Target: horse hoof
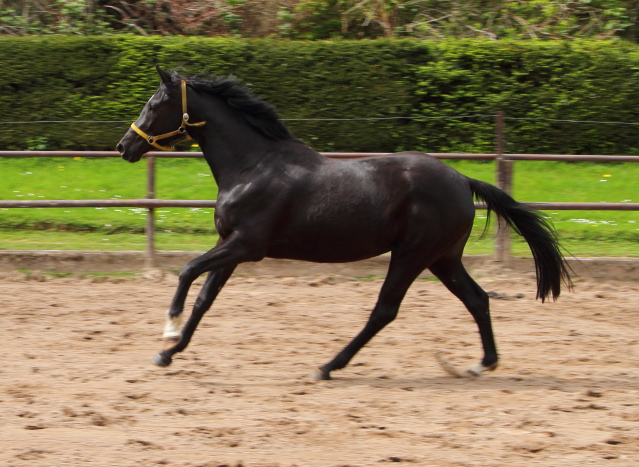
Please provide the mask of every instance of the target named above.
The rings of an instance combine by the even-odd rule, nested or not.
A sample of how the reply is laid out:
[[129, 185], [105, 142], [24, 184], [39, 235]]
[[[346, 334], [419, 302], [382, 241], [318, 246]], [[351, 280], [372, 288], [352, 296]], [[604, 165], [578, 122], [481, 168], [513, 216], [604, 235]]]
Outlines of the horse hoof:
[[498, 367], [498, 362], [488, 367], [485, 366], [480, 363], [477, 364], [465, 371], [461, 371], [449, 362], [441, 353], [437, 353], [436, 357], [442, 368], [449, 374], [455, 377], [460, 378], [475, 378], [479, 377], [483, 373], [487, 371], [493, 371]]
[[482, 373], [487, 372], [491, 372], [495, 370], [498, 366], [498, 363], [495, 363], [489, 366], [485, 366], [481, 363], [478, 363], [467, 370], [468, 375], [472, 377], [477, 377], [481, 376]]
[[172, 362], [172, 359], [162, 353], [158, 353], [152, 360], [152, 363], [157, 366], [161, 367], [165, 367], [169, 366]]
[[322, 380], [330, 380], [332, 379], [329, 372], [320, 367], [308, 375], [312, 378], [319, 381]]

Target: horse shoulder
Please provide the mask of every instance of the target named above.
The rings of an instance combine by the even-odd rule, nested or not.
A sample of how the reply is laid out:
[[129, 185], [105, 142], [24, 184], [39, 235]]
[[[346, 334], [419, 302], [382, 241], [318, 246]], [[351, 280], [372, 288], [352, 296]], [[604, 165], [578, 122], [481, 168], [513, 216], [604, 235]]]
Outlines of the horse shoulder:
[[290, 197], [286, 188], [283, 184], [272, 180], [268, 173], [263, 176], [255, 177], [237, 184], [231, 188], [219, 192], [215, 214], [215, 224], [220, 234], [241, 230], [252, 236], [258, 231], [264, 232], [268, 231], [268, 226], [278, 217], [277, 212], [286, 204], [286, 200]]

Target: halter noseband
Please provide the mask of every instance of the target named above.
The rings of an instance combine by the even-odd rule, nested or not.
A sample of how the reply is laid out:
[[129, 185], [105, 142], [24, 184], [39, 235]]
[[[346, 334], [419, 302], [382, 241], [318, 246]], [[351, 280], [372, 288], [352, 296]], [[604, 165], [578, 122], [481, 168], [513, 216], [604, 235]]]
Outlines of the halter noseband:
[[[186, 80], [181, 80], [182, 102], [182, 108], [183, 112], [182, 121], [178, 129], [168, 133], [156, 136], [152, 136], [147, 134], [138, 127], [135, 122], [131, 124], [131, 128], [140, 136], [146, 140], [151, 145], [158, 149], [171, 152], [178, 143], [193, 139], [188, 133], [185, 126], [197, 126], [195, 127], [203, 126], [206, 122], [204, 121], [196, 123], [188, 123], [189, 117], [187, 110]], [[173, 143], [172, 147], [163, 146], [157, 143], [158, 140], [164, 139], [177, 135], [183, 135], [185, 138]]]

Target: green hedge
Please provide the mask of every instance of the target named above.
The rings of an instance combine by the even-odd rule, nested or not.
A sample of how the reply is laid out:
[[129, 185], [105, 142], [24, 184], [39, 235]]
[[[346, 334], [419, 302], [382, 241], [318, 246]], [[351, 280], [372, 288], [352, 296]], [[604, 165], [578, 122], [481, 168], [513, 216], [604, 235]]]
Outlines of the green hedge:
[[[159, 83], [153, 66], [156, 62], [168, 69], [183, 65], [193, 74], [204, 70], [221, 75], [232, 74], [277, 106], [283, 118], [339, 118], [427, 116], [460, 116], [505, 111], [508, 117], [639, 122], [639, 47], [621, 42], [519, 42], [471, 40], [438, 42], [410, 40], [342, 41], [307, 42], [208, 38], [121, 37], [0, 37], [0, 107], [3, 121], [68, 120], [134, 120]], [[471, 118], [467, 119], [439, 119], [314, 122], [290, 122], [288, 126], [300, 138], [319, 150], [389, 151], [415, 149], [433, 152], [494, 150], [494, 118]], [[626, 154], [639, 153], [638, 126], [549, 122], [540, 120], [506, 120], [506, 149], [510, 152], [532, 152]], [[129, 125], [125, 124], [28, 124], [0, 124], [0, 149], [112, 149]]]
[[[519, 118], [622, 122], [639, 123], [639, 50], [637, 46], [616, 42], [463, 42], [440, 42], [432, 48], [435, 58], [426, 65], [417, 67], [417, 92], [419, 99], [419, 113], [428, 115], [463, 114], [491, 114], [498, 110], [506, 111], [506, 151], [514, 153], [639, 154], [639, 125], [630, 125], [560, 122], [545, 120], [515, 120]], [[438, 148], [444, 151], [491, 151], [495, 147], [490, 135], [495, 123], [487, 121], [461, 121], [435, 120], [423, 125], [424, 133], [421, 146]]]

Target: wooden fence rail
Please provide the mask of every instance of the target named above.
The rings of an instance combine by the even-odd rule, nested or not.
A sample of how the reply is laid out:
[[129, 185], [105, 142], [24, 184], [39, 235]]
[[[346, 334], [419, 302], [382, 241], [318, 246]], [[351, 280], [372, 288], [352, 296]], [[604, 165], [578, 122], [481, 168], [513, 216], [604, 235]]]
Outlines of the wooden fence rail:
[[[0, 208], [125, 207], [140, 207], [148, 209], [145, 231], [147, 240], [146, 267], [156, 267], [154, 241], [155, 221], [154, 214], [155, 208], [172, 207], [204, 207], [215, 208], [216, 200], [167, 200], [155, 198], [155, 158], [203, 158], [202, 152], [149, 152], [144, 156], [147, 161], [147, 199], [95, 200], [0, 200]], [[464, 153], [430, 153], [429, 155], [439, 159], [458, 160], [493, 160], [497, 161], [495, 178], [497, 186], [511, 194], [513, 165], [513, 161], [578, 161], [601, 162], [639, 162], [639, 156], [613, 155], [565, 155], [543, 154], [510, 154], [502, 152], [503, 143], [498, 114], [497, 137], [497, 151], [493, 153], [474, 154]], [[618, 211], [639, 211], [639, 203], [606, 203], [560, 202], [525, 202], [528, 207], [541, 210], [595, 210]], [[121, 157], [117, 151], [0, 151], [0, 157], [21, 158], [30, 157]], [[509, 234], [507, 229], [501, 229], [495, 240], [495, 259], [499, 261], [507, 261], [510, 256]], [[353, 159], [389, 155], [389, 153], [364, 153], [324, 152], [325, 157], [340, 159]], [[484, 203], [476, 203], [477, 209], [485, 209]]]

